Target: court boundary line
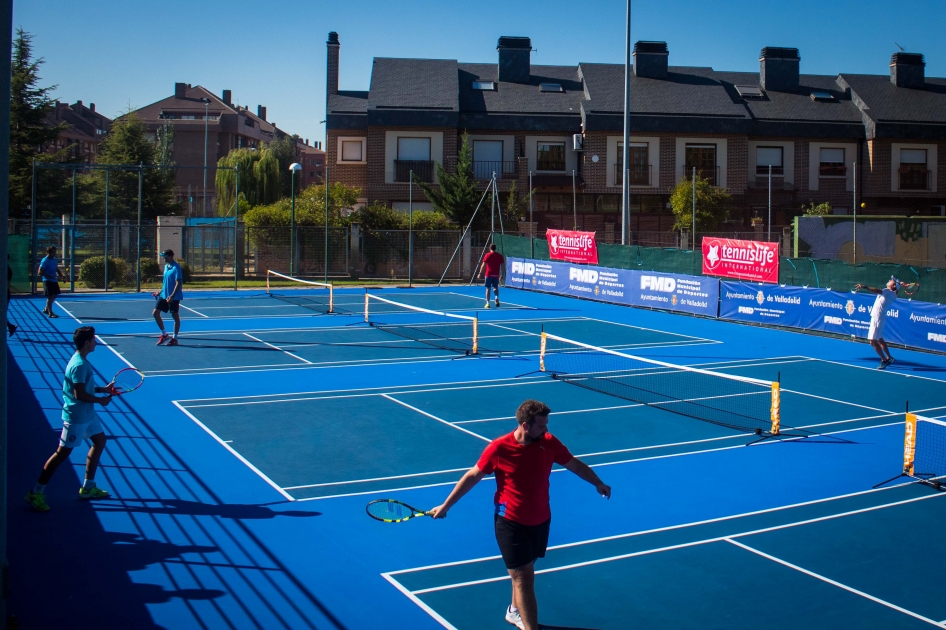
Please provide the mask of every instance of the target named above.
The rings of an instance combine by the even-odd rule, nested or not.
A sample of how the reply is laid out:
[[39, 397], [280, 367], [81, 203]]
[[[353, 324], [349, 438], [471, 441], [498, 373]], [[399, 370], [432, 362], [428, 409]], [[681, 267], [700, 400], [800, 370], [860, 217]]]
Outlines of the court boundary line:
[[281, 352], [285, 353], [285, 354], [301, 361], [306, 364], [312, 365], [313, 363], [288, 351], [281, 348], [275, 345], [264, 341], [248, 333], [242, 333], [247, 337], [264, 345]]
[[[884, 373], [895, 375], [905, 378], [913, 378], [932, 381], [933, 382], [941, 384], [946, 384], [946, 380], [938, 379], [921, 375], [907, 374], [901, 372], [884, 370]], [[832, 360], [817, 358], [805, 357], [815, 361], [834, 364], [857, 369], [866, 370], [875, 373], [879, 371], [875, 368], [871, 368], [864, 366], [850, 364]]]
[[55, 301], [54, 306], [58, 305], [66, 314], [77, 322], [81, 325], [84, 325], [83, 321], [78, 318], [74, 315], [59, 301]]
[[936, 626], [942, 628], [942, 624], [933, 620], [857, 589], [779, 558], [727, 537], [724, 541], [764, 558], [826, 583], [907, 615]]
[[179, 303], [180, 308], [183, 308], [196, 314], [202, 317], [210, 319], [210, 316], [204, 314], [194, 309], [188, 307], [181, 303], [180, 305]]
[[290, 501], [295, 501], [297, 500], [284, 490], [269, 477], [233, 448], [229, 444], [182, 406], [176, 401], [171, 401], [174, 405], [228, 451], [286, 499]]
[[114, 349], [111, 345], [106, 342], [97, 334], [95, 336], [102, 345], [106, 347], [125, 364], [129, 367], [136, 369], [134, 365], [129, 362], [129, 361]]
[[457, 628], [450, 623], [432, 608], [421, 600], [402, 585], [395, 579], [386, 574], [382, 573], [381, 576], [411, 601], [444, 627], [448, 630], [457, 630]]
[[386, 393], [380, 394], [380, 396], [405, 407], [415, 412], [467, 434], [485, 441], [489, 442], [493, 441], [491, 439], [468, 430], [462, 427], [458, 427], [451, 423], [436, 416], [411, 405], [395, 398]]
[[[515, 310], [538, 310], [537, 307], [519, 304], [512, 302], [503, 302], [504, 305], [508, 304], [516, 307]], [[478, 300], [483, 298], [479, 296], [468, 295], [458, 292], [454, 291], [449, 291], [445, 294], [455, 295], [469, 298]], [[477, 285], [481, 288], [484, 285]]]

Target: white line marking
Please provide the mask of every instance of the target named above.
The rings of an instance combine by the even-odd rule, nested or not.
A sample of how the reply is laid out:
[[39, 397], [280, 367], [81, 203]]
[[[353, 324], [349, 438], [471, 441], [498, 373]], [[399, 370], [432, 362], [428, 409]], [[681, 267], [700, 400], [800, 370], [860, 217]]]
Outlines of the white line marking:
[[310, 488], [352, 484], [391, 480], [408, 478], [432, 475], [436, 475], [459, 472], [464, 472], [469, 470], [469, 466], [465, 468], [459, 468], [428, 472], [406, 474], [383, 477], [322, 483], [283, 487], [284, 490], [294, 490]]
[[96, 335], [96, 337], [100, 343], [109, 349], [113, 353], [123, 362], [130, 367], [135, 368], [126, 358], [119, 353], [111, 346], [103, 340], [100, 336]]
[[675, 336], [679, 337], [683, 337], [694, 340], [707, 341], [715, 341], [718, 343], [722, 343], [718, 341], [706, 338], [698, 337], [656, 329], [605, 320], [589, 317], [585, 317], [585, 319], [602, 323], [621, 326], [631, 328]]
[[847, 405], [884, 413], [894, 413], [887, 410], [883, 409], [835, 399], [799, 391], [787, 389], [783, 389], [780, 391], [807, 397], [823, 400], [840, 404]]
[[311, 365], [313, 363], [305, 359], [283, 349], [273, 344], [264, 341], [248, 333], [242, 333], [246, 336], [253, 340], [263, 344], [269, 347], [284, 353], [307, 364]]
[[209, 316], [197, 311], [182, 304], [179, 304], [179, 307], [185, 309], [205, 318], [209, 318]]
[[460, 431], [490, 443], [492, 440], [481, 435], [477, 434], [462, 427], [459, 427], [449, 422], [420, 409], [397, 399], [385, 393], [384, 394], [380, 394], [380, 396], [405, 407], [430, 418]]
[[[377, 495], [382, 492], [387, 493], [403, 492], [420, 489], [445, 486], [455, 486], [457, 481], [450, 481], [448, 482], [442, 482], [413, 486], [393, 488], [389, 488], [349, 493], [344, 493], [313, 497], [299, 498], [294, 500], [301, 502], [306, 501], [322, 500], [346, 497], [372, 495]], [[484, 480], [493, 478], [491, 477], [484, 477]]]
[[444, 618], [404, 587], [387, 573], [382, 573], [381, 576], [395, 587], [399, 591], [403, 594], [415, 604], [427, 613], [445, 628], [449, 630], [457, 630], [457, 628], [445, 620]]
[[204, 430], [219, 443], [244, 464], [289, 501], [295, 501], [295, 499], [274, 482], [266, 475], [239, 453], [230, 446], [226, 441], [222, 440], [219, 436], [176, 401], [172, 401], [175, 406], [179, 408], [182, 412]]
[[[944, 380], [935, 378], [911, 374], [907, 374], [893, 370], [885, 370], [884, 375], [894, 375], [906, 378], [913, 378], [932, 381], [940, 384], [944, 384]], [[875, 374], [879, 372], [876, 368], [872, 368], [835, 361], [817, 358], [813, 358], [807, 357], [814, 361], [829, 363], [862, 370], [866, 370]]]
[[55, 301], [53, 305], [58, 306], [70, 317], [74, 319], [79, 325], [84, 323], [76, 317], [58, 301]]
[[724, 541], [733, 545], [792, 569], [862, 597], [879, 604], [938, 627], [943, 627], [940, 623], [911, 611], [829, 578], [756, 549], [727, 537]]

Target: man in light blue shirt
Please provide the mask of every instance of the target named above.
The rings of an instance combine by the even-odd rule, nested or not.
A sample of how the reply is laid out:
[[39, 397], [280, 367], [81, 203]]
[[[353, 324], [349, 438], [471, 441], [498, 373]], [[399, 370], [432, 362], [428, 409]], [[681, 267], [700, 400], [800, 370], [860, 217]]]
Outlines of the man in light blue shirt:
[[[161, 291], [152, 293], [156, 300], [153, 315], [161, 333], [156, 345], [161, 345], [167, 340], [169, 346], [177, 346], [180, 326], [180, 317], [179, 312], [180, 302], [183, 298], [183, 275], [181, 267], [174, 259], [174, 252], [168, 248], [162, 254], [166, 263], [164, 271]], [[166, 333], [164, 323], [161, 316], [162, 312], [166, 313], [170, 312], [174, 322], [173, 338]]]
[[47, 255], [41, 261], [38, 270], [38, 274], [43, 284], [46, 303], [43, 313], [52, 318], [59, 318], [52, 309], [55, 298], [60, 294], [60, 288], [59, 284], [60, 274], [56, 257], [57, 249], [54, 245], [46, 248]]
[[50, 509], [44, 498], [44, 489], [61, 463], [68, 460], [72, 450], [86, 438], [93, 442], [87, 456], [85, 480], [79, 492], [80, 499], [99, 499], [108, 497], [109, 493], [95, 485], [94, 476], [106, 443], [106, 439], [101, 423], [94, 410], [95, 403], [106, 407], [111, 401], [111, 395], [97, 397], [95, 393], [110, 393], [113, 384], [95, 388], [93, 370], [86, 357], [96, 349], [95, 329], [89, 326], [83, 326], [75, 330], [73, 337], [77, 350], [67, 365], [63, 385], [62, 429], [59, 448], [46, 462], [33, 490], [26, 495], [25, 499], [35, 510], [44, 512]]

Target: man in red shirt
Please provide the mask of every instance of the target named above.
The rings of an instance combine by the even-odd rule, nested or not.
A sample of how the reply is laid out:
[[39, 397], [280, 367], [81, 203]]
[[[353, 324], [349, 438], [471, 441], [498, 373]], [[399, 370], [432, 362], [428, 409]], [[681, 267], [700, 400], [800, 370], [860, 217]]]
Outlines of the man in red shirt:
[[495, 294], [495, 304], [497, 308], [500, 307], [499, 290], [499, 283], [501, 272], [501, 267], [504, 262], [504, 256], [496, 251], [496, 244], [491, 244], [489, 253], [484, 256], [478, 275], [478, 277], [482, 277], [485, 268], [486, 276], [485, 280], [486, 298], [485, 308], [490, 308], [490, 288], [493, 287]]
[[534, 588], [534, 561], [545, 556], [551, 517], [549, 502], [549, 479], [553, 463], [557, 463], [593, 485], [601, 496], [610, 498], [612, 488], [602, 482], [590, 467], [573, 456], [562, 443], [548, 432], [549, 406], [535, 400], [525, 400], [515, 413], [518, 425], [515, 431], [494, 440], [487, 446], [476, 465], [465, 473], [443, 504], [429, 511], [435, 520], [445, 518], [449, 509], [477, 484], [484, 476], [495, 473], [497, 488], [494, 499], [496, 513], [494, 519], [496, 538], [512, 582], [512, 602], [506, 612], [506, 621], [525, 630], [538, 630], [537, 606]]

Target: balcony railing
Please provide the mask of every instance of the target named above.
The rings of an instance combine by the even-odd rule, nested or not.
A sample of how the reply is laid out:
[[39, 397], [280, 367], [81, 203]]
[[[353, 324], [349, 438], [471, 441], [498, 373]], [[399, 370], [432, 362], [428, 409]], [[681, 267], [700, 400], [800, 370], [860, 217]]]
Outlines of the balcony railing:
[[[652, 169], [650, 164], [645, 165], [640, 165], [632, 166], [629, 172], [628, 180], [630, 186], [652, 186], [651, 177]], [[623, 185], [623, 181], [624, 171], [621, 164], [615, 164], [614, 169], [614, 185], [619, 186]]]
[[823, 163], [819, 165], [819, 177], [845, 177], [847, 173], [847, 168], [845, 164], [829, 163]]
[[[719, 175], [719, 166], [709, 168], [704, 168], [696, 167], [696, 173], [698, 177], [709, 181], [710, 185], [717, 186], [720, 180]], [[694, 166], [684, 166], [682, 170], [682, 179], [687, 180], [692, 179], [693, 171]]]
[[[756, 168], [756, 173], [757, 178], [761, 176], [768, 177], [769, 173], [769, 166], [757, 165]], [[782, 177], [784, 174], [784, 166], [771, 166], [771, 173], [773, 178], [777, 176]]]
[[564, 160], [545, 159], [547, 160], [538, 159], [536, 167], [538, 171], [555, 171], [564, 172], [566, 169], [566, 165]]
[[474, 178], [478, 180], [487, 180], [491, 179], [494, 172], [496, 173], [497, 179], [516, 179], [516, 161], [473, 161], [473, 168]]
[[[750, 175], [747, 184], [749, 188], [767, 190], [769, 185], [769, 178], [767, 170], [765, 173], [759, 173], [754, 175]], [[791, 182], [786, 181], [783, 174], [776, 175], [774, 167], [771, 179], [771, 184], [772, 190], [795, 190], [795, 184]]]
[[899, 190], [931, 190], [931, 171], [924, 167], [902, 166], [899, 170]]
[[395, 160], [395, 182], [401, 182], [406, 183], [410, 181], [410, 175], [412, 171], [417, 178], [422, 182], [430, 183], [434, 181], [434, 161], [408, 160]]

